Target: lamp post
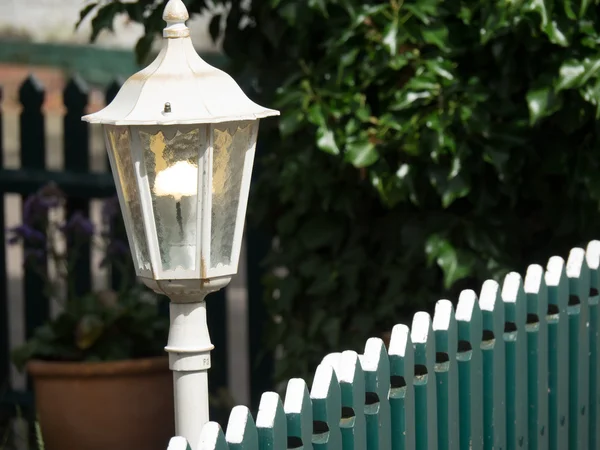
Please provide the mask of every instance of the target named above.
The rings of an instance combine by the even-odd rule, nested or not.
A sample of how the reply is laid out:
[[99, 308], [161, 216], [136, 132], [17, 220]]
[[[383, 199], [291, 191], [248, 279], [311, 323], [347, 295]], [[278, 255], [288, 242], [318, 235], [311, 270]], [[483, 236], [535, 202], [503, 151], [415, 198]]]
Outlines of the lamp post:
[[182, 0], [169, 0], [162, 18], [168, 23], [163, 32], [163, 48], [153, 63], [127, 80], [113, 101], [101, 111], [82, 118], [87, 122], [103, 124], [106, 145], [137, 275], [149, 288], [170, 298], [170, 329], [166, 349], [174, 379], [176, 434], [186, 438], [193, 449], [197, 448], [201, 428], [208, 420], [208, 394], [207, 371], [211, 366], [210, 353], [213, 347], [207, 330], [205, 296], [226, 286], [237, 271], [259, 120], [280, 113], [253, 103], [229, 75], [209, 65], [198, 56], [192, 44], [186, 22], [189, 16]]

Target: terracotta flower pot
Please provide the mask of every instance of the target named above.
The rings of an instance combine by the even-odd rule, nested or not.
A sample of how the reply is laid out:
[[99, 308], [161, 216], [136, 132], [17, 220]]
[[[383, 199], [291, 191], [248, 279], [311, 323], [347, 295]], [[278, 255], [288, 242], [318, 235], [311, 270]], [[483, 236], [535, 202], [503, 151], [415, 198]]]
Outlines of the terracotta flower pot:
[[169, 440], [174, 434], [172, 376], [168, 366], [168, 357], [94, 363], [72, 363], [32, 361], [28, 364], [28, 372], [33, 378], [38, 416], [46, 450], [84, 449], [89, 450], [129, 450], [133, 449], [156, 450], [166, 450]]

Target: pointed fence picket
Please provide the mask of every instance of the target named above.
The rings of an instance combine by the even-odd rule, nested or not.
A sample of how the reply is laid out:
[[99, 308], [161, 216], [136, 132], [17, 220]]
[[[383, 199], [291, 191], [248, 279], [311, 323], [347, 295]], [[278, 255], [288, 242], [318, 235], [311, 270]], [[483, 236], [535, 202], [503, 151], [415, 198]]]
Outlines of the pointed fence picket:
[[545, 280], [548, 287], [548, 336], [549, 347], [548, 351], [549, 409], [549, 441], [551, 450], [560, 450], [568, 448], [569, 428], [568, 416], [569, 412], [569, 362], [568, 355], [569, 349], [567, 308], [569, 293], [564, 261], [561, 257], [555, 256], [549, 259], [545, 276]]
[[436, 356], [435, 371], [436, 375], [438, 424], [438, 450], [459, 450], [459, 400], [458, 371], [456, 354], [458, 343], [455, 317], [452, 303], [447, 300], [439, 300], [436, 305], [433, 323], [433, 327], [435, 338]]
[[460, 450], [482, 450], [484, 441], [483, 428], [483, 396], [478, 394], [483, 392], [483, 367], [481, 346], [482, 342], [482, 317], [477, 296], [473, 290], [465, 290], [460, 295], [456, 313], [456, 318], [458, 331], [457, 360], [459, 372], [459, 400], [460, 422]]
[[590, 314], [589, 337], [589, 349], [590, 353], [589, 368], [589, 383], [590, 388], [589, 397], [589, 438], [590, 442], [589, 449], [594, 450], [598, 449], [600, 444], [600, 428], [598, 425], [599, 416], [600, 392], [597, 381], [600, 374], [600, 359], [598, 353], [600, 349], [600, 325], [599, 321], [600, 309], [599, 305], [600, 259], [600, 241], [591, 241], [586, 250], [586, 260], [590, 271], [589, 316]]
[[505, 322], [504, 305], [500, 296], [500, 286], [494, 280], [488, 280], [483, 284], [480, 296], [480, 305], [482, 312], [483, 328], [481, 349], [483, 354], [483, 388], [484, 412], [483, 416], [484, 436], [484, 450], [506, 450], [507, 446], [506, 427], [506, 382], [504, 370], [506, 354], [505, 343], [503, 337]]
[[569, 305], [568, 309], [569, 327], [569, 449], [588, 450], [588, 428], [589, 362], [589, 301], [590, 279], [584, 250], [580, 248], [575, 248], [570, 251], [566, 269], [569, 289]]
[[538, 265], [530, 265], [525, 278], [524, 287], [527, 304], [527, 322], [525, 327], [527, 336], [528, 390], [528, 428], [530, 449], [548, 449], [548, 443], [548, 338], [548, 330], [546, 318], [547, 308], [547, 289], [543, 277], [543, 268]]
[[527, 402], [527, 363], [525, 327], [526, 317], [526, 302], [521, 277], [518, 273], [512, 272], [505, 278], [502, 290], [502, 297], [505, 307], [505, 321], [504, 339], [506, 343], [506, 400], [507, 450], [514, 450], [528, 447], [527, 430], [528, 407]]
[[390, 391], [388, 396], [390, 404], [391, 422], [391, 440], [393, 449], [416, 450], [415, 421], [414, 372], [415, 363], [414, 352], [409, 329], [406, 325], [398, 324], [392, 330], [389, 347], [390, 373]]
[[391, 422], [390, 403], [387, 399], [390, 391], [390, 361], [383, 342], [380, 338], [371, 338], [366, 343], [364, 353], [360, 359], [365, 375], [365, 410], [367, 430], [367, 450], [386, 450], [391, 448], [391, 433], [385, 430], [391, 430]]
[[[449, 300], [440, 300], [436, 305], [433, 321], [426, 312], [415, 314], [411, 329], [401, 323], [393, 328], [388, 350], [379, 338], [368, 339], [362, 355], [350, 351], [328, 354], [317, 368], [310, 394], [304, 380], [293, 379], [289, 381], [284, 404], [276, 393], [263, 393], [255, 426], [247, 407], [237, 407], [232, 411], [225, 437], [217, 423], [208, 423], [203, 430], [199, 449], [204, 450], [249, 449], [272, 450], [304, 449], [343, 450], [427, 450], [450, 449], [471, 450], [598, 449], [599, 423], [600, 327], [598, 288], [600, 281], [600, 241], [591, 241], [585, 250], [577, 247], [570, 252], [567, 265], [561, 257], [551, 257], [545, 270], [541, 265], [529, 265], [524, 279], [517, 273], [508, 273], [501, 286], [491, 279], [484, 283], [478, 298], [475, 292], [467, 289], [460, 294], [456, 311]], [[168, 450], [186, 450], [186, 442], [174, 437]]]

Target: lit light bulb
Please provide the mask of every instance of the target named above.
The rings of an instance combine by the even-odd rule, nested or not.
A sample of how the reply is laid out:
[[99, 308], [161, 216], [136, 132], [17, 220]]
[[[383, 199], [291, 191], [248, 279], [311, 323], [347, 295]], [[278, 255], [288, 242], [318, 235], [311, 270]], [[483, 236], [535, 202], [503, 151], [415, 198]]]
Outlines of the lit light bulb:
[[183, 196], [190, 196], [197, 195], [198, 183], [198, 171], [197, 167], [187, 161], [180, 161], [159, 172], [156, 176], [154, 187], [154, 191], [157, 196], [173, 196], [176, 201], [180, 201]]
[[187, 202], [181, 198], [187, 197], [187, 198], [196, 196], [198, 192], [198, 170], [196, 166], [185, 160], [176, 163], [158, 172], [156, 176], [153, 190], [156, 196], [161, 197], [172, 197], [175, 201], [175, 217], [179, 230], [179, 240], [171, 241], [169, 251], [169, 257], [172, 267], [178, 267], [188, 269], [195, 267], [195, 229], [194, 224], [190, 228], [189, 217], [185, 220], [186, 225], [184, 226], [184, 216], [182, 213], [182, 203]]

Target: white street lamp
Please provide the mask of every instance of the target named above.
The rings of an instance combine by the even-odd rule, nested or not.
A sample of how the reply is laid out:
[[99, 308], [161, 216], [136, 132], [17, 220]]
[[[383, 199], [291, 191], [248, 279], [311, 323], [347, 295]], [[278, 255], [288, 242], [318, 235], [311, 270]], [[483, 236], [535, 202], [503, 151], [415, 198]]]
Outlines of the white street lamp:
[[205, 295], [227, 285], [237, 271], [258, 128], [259, 119], [280, 113], [253, 103], [230, 76], [204, 62], [194, 50], [185, 22], [190, 16], [181, 0], [169, 0], [162, 17], [167, 23], [162, 50], [153, 63], [127, 80], [111, 104], [99, 112], [83, 117], [86, 122], [103, 124], [107, 148], [137, 275], [149, 288], [170, 297], [170, 331], [166, 349], [174, 379], [176, 433], [187, 439], [193, 449], [197, 448], [201, 428], [208, 420], [208, 393], [207, 374], [212, 347], [206, 323]]

